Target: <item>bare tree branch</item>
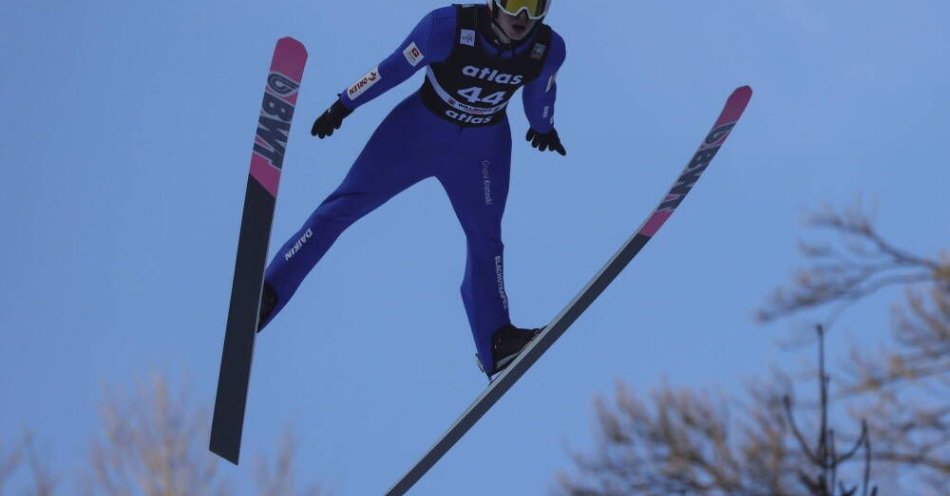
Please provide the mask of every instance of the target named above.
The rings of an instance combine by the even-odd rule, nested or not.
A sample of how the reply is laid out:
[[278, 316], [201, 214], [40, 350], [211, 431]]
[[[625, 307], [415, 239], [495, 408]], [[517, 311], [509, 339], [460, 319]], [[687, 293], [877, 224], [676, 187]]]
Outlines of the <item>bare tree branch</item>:
[[874, 229], [868, 216], [859, 204], [841, 213], [826, 207], [807, 222], [812, 227], [831, 231], [839, 235], [844, 251], [828, 243], [802, 243], [799, 248], [811, 266], [798, 272], [791, 288], [776, 290], [768, 304], [757, 313], [757, 318], [764, 323], [830, 304], [846, 306], [887, 287], [912, 285], [940, 280], [947, 264], [935, 259], [916, 256], [888, 242]]
[[33, 434], [31, 430], [25, 428], [20, 438], [8, 448], [0, 438], [0, 496], [4, 495], [6, 483], [19, 468], [25, 466], [29, 476], [29, 486], [23, 490], [24, 494], [28, 494], [32, 496], [52, 496], [56, 493], [57, 480], [53, 475], [45, 459], [38, 454]]
[[736, 431], [729, 402], [721, 396], [678, 390], [665, 386], [652, 394], [649, 403], [638, 399], [618, 382], [615, 404], [610, 407], [602, 397], [595, 400], [598, 422], [598, 445], [593, 455], [572, 454], [578, 474], [574, 477], [559, 473], [559, 484], [564, 493], [573, 496], [587, 496], [700, 494], [714, 496], [755, 496], [769, 494], [795, 495], [794, 480], [787, 475], [789, 467], [800, 466], [800, 460], [786, 448], [787, 426], [782, 419], [781, 402], [769, 388], [750, 388], [750, 393], [765, 404], [742, 414], [749, 421]]
[[44, 458], [38, 454], [36, 445], [33, 439], [32, 433], [29, 433], [28, 454], [32, 483], [32, 488], [30, 494], [33, 496], [53, 496], [56, 492], [58, 482], [47, 462]]
[[87, 493], [120, 496], [133, 495], [156, 496], [225, 494], [225, 486], [217, 477], [217, 460], [207, 453], [205, 442], [207, 438], [207, 416], [205, 412], [192, 406], [187, 392], [176, 396], [171, 393], [164, 378], [156, 374], [146, 383], [140, 383], [134, 396], [127, 397], [108, 392], [101, 408], [102, 433], [93, 440], [89, 458], [90, 468], [86, 475]]
[[258, 496], [288, 496], [292, 495], [303, 496], [321, 496], [323, 493], [318, 486], [312, 485], [300, 491], [296, 491], [295, 468], [294, 463], [296, 456], [296, 439], [292, 429], [288, 428], [281, 440], [277, 457], [274, 461], [272, 469], [262, 458], [258, 463], [257, 478]]
[[[842, 455], [838, 451], [835, 431], [829, 427], [828, 413], [830, 402], [828, 391], [830, 386], [830, 376], [826, 373], [825, 350], [825, 329], [819, 324], [817, 328], [819, 351], [819, 366], [817, 371], [820, 403], [819, 411], [820, 423], [817, 445], [813, 448], [808, 446], [804, 436], [797, 427], [794, 418], [791, 399], [787, 394], [784, 398], [786, 416], [801, 450], [806, 454], [806, 458], [811, 465], [818, 468], [818, 473], [813, 478], [804, 471], [799, 471], [799, 478], [813, 496], [832, 496], [836, 490], [843, 496], [853, 496], [861, 486], [855, 485], [848, 488], [839, 478], [839, 472], [852, 457], [863, 447], [869, 454], [870, 446], [869, 435], [866, 422], [861, 422], [862, 427], [860, 435], [852, 448]], [[864, 494], [868, 491], [870, 462], [867, 458], [864, 473]]]
[[0, 437], [0, 496], [5, 495], [5, 486], [7, 482], [20, 466], [24, 456], [29, 446], [30, 439], [28, 434], [24, 434], [19, 440], [13, 442], [7, 441]]
[[898, 247], [876, 231], [863, 208], [859, 204], [842, 212], [826, 209], [811, 219], [811, 226], [838, 235], [837, 243], [803, 243], [800, 249], [810, 265], [799, 273], [789, 288], [775, 291], [771, 300], [758, 314], [759, 320], [768, 321], [825, 306], [833, 307], [829, 321], [846, 308], [885, 287], [906, 287], [905, 303], [895, 309], [891, 343], [874, 353], [857, 344], [852, 345], [842, 395], [852, 402], [851, 413], [854, 418], [867, 420], [869, 430], [875, 437], [874, 459], [878, 464], [898, 466], [903, 478], [915, 480], [917, 485], [930, 484], [937, 494], [950, 485], [950, 329], [950, 252], [932, 258], [919, 256]]
[[[91, 440], [87, 463], [82, 469], [79, 484], [63, 484], [77, 493], [93, 496], [231, 496], [250, 492], [236, 492], [217, 472], [218, 459], [207, 450], [208, 430], [208, 415], [204, 409], [196, 407], [186, 387], [174, 393], [161, 374], [155, 374], [147, 381], [138, 383], [132, 393], [107, 391], [100, 406], [101, 429]], [[50, 457], [43, 455], [37, 447], [32, 432], [26, 430], [20, 439], [12, 443], [0, 438], [0, 496], [4, 495], [5, 484], [18, 469], [26, 468], [30, 486], [21, 493], [33, 496], [56, 496], [63, 472], [55, 473], [49, 464]], [[299, 491], [295, 490], [296, 476], [294, 463], [296, 454], [294, 437], [289, 428], [282, 441], [272, 469], [262, 458], [259, 463], [258, 493], [262, 496], [321, 496], [325, 494], [317, 486], [311, 485]]]
[[[854, 345], [842, 393], [831, 397], [822, 339], [819, 358], [819, 394], [816, 443], [796, 425], [790, 386], [776, 381], [748, 390], [752, 404], [740, 409], [742, 422], [730, 418], [730, 404], [701, 393], [674, 390], [666, 386], [644, 401], [619, 386], [613, 406], [600, 397], [595, 402], [598, 428], [596, 449], [589, 455], [572, 454], [576, 475], [559, 474], [560, 491], [570, 496], [651, 496], [656, 495], [809, 496], [876, 496], [879, 488], [871, 484], [871, 461], [891, 476], [886, 485], [897, 488], [906, 482], [918, 489], [928, 485], [936, 496], [950, 486], [950, 296], [950, 253], [929, 259], [901, 248], [878, 233], [860, 204], [839, 213], [827, 208], [811, 219], [812, 227], [838, 235], [837, 242], [803, 243], [800, 248], [808, 263], [787, 288], [777, 290], [758, 316], [761, 321], [770, 321], [817, 309], [830, 309], [825, 328], [844, 310], [885, 288], [907, 287], [909, 298], [894, 320], [894, 343], [874, 354]], [[843, 437], [829, 427], [828, 407], [833, 399], [848, 402], [850, 412], [860, 423], [860, 434]]]

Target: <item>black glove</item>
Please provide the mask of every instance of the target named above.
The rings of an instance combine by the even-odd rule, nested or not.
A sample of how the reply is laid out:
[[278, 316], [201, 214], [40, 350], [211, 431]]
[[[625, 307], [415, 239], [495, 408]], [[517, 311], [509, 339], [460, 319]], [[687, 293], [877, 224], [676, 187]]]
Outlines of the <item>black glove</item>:
[[566, 156], [566, 151], [561, 142], [556, 130], [552, 128], [550, 132], [546, 133], [541, 133], [529, 128], [525, 139], [530, 142], [533, 147], [538, 149], [543, 152], [549, 150], [559, 152], [562, 156]]
[[317, 136], [322, 139], [332, 135], [335, 130], [341, 127], [343, 119], [353, 112], [342, 105], [341, 100], [337, 99], [332, 106], [323, 113], [315, 122], [311, 130], [311, 136]]

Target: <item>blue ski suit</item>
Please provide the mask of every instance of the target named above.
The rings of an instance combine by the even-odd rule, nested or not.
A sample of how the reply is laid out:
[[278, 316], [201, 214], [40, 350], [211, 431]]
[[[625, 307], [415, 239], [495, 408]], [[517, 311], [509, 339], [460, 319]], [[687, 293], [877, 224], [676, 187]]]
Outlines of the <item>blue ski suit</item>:
[[[478, 354], [486, 370], [492, 370], [491, 338], [495, 331], [510, 322], [503, 276], [503, 249], [501, 223], [508, 192], [512, 139], [504, 107], [513, 92], [523, 84], [523, 105], [532, 129], [542, 134], [552, 130], [556, 89], [555, 75], [565, 58], [564, 39], [540, 23], [531, 35], [514, 46], [499, 47], [490, 30], [486, 5], [465, 7], [453, 6], [437, 9], [426, 15], [401, 45], [375, 68], [339, 95], [345, 108], [354, 109], [401, 83], [423, 67], [428, 67], [426, 84], [395, 107], [376, 130], [339, 187], [323, 201], [297, 232], [282, 246], [266, 270], [265, 280], [276, 290], [278, 302], [268, 321], [288, 302], [306, 276], [346, 228], [405, 189], [422, 180], [435, 176], [443, 186], [467, 238], [467, 258], [461, 293]], [[516, 75], [517, 68], [532, 61], [537, 67], [526, 75]], [[492, 66], [499, 66], [512, 73], [501, 73]], [[447, 65], [462, 69], [450, 73]], [[537, 41], [546, 30], [545, 43]]]

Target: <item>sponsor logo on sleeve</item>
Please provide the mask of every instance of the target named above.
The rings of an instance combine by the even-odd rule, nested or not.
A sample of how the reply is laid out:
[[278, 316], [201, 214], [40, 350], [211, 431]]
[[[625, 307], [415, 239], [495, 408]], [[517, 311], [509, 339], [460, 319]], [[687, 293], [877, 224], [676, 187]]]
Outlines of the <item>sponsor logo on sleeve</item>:
[[555, 73], [550, 76], [548, 80], [545, 92], [550, 92], [554, 85], [556, 81], [557, 73]]
[[403, 52], [404, 56], [411, 66], [415, 67], [424, 59], [424, 55], [413, 41]]
[[492, 194], [491, 162], [485, 159], [482, 163], [482, 175], [485, 204], [489, 206], [494, 205], [494, 200]]
[[543, 44], [538, 43], [534, 45], [534, 46], [530, 55], [531, 59], [539, 60], [544, 56], [547, 47]]
[[284, 255], [286, 261], [290, 261], [307, 243], [311, 239], [313, 235], [312, 229], [308, 228], [306, 232], [302, 234], [296, 242]]
[[509, 305], [507, 296], [504, 287], [503, 264], [503, 260], [501, 255], [495, 256], [496, 276], [497, 286], [499, 295], [502, 305], [505, 310], [508, 310]]
[[474, 30], [462, 29], [460, 37], [460, 44], [473, 47], [475, 46], [476, 34]]
[[372, 70], [355, 83], [348, 89], [347, 93], [350, 100], [355, 100], [377, 83], [382, 79], [377, 67]]

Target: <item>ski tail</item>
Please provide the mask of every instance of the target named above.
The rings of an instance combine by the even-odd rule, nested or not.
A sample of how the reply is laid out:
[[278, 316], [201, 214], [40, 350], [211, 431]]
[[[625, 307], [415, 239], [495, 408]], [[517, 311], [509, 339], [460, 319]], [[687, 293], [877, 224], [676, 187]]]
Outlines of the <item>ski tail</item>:
[[580, 316], [607, 287], [660, 229], [691, 190], [717, 153], [743, 113], [751, 98], [752, 90], [747, 85], [735, 90], [729, 98], [715, 124], [675, 183], [648, 219], [580, 292], [528, 346], [508, 368], [501, 372], [450, 428], [410, 470], [387, 492], [386, 496], [402, 496], [422, 478], [528, 370]]
[[280, 176], [299, 89], [307, 57], [306, 49], [299, 41], [285, 36], [277, 42], [266, 85], [253, 147], [240, 231], [233, 283], [210, 439], [210, 451], [235, 464], [239, 462], [241, 442], [251, 366], [266, 259]]

